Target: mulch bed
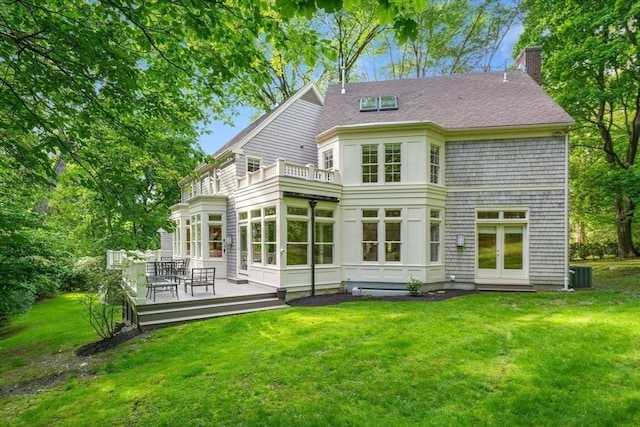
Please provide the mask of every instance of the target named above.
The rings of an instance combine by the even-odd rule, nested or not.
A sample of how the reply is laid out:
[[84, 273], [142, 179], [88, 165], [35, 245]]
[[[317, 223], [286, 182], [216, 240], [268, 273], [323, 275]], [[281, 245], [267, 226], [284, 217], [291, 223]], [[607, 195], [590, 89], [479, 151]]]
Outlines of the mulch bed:
[[83, 357], [89, 356], [106, 351], [115, 347], [122, 343], [135, 337], [142, 333], [138, 328], [123, 328], [124, 324], [120, 324], [117, 329], [118, 331], [113, 337], [90, 343], [81, 347], [76, 351], [76, 355]]
[[357, 296], [347, 293], [340, 293], [324, 295], [318, 295], [311, 297], [306, 297], [287, 301], [287, 305], [306, 307], [332, 305], [348, 302], [365, 301], [381, 301], [400, 302], [404, 301], [421, 302], [427, 302], [440, 301], [455, 297], [477, 293], [475, 290], [442, 290], [423, 293], [421, 296]]

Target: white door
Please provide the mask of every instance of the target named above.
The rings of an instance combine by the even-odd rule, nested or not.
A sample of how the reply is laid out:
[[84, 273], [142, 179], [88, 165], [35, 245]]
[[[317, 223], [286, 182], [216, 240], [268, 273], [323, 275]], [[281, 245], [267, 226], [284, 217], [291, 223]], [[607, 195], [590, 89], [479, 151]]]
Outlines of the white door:
[[527, 251], [525, 225], [507, 225], [497, 224], [495, 225], [477, 225], [477, 234], [476, 279], [478, 283], [503, 283], [519, 284], [527, 282]]
[[247, 224], [241, 224], [239, 227], [239, 248], [238, 269], [239, 274], [248, 274], [248, 228]]

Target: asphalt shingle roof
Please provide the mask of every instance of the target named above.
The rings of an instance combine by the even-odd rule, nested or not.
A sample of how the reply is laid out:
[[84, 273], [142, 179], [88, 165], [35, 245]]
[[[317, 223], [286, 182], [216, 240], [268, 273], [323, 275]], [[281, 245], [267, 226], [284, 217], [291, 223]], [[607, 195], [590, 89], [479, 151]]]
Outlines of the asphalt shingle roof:
[[[341, 85], [331, 85], [328, 89], [318, 127], [318, 134], [337, 127], [379, 123], [432, 122], [450, 130], [474, 128], [552, 124], [558, 123], [571, 124], [573, 120], [535, 81], [521, 71], [508, 71], [506, 83], [503, 72], [484, 73], [346, 84], [346, 94], [341, 94]], [[360, 112], [360, 98], [368, 96], [383, 96], [396, 95], [398, 99], [398, 109], [386, 111]]]

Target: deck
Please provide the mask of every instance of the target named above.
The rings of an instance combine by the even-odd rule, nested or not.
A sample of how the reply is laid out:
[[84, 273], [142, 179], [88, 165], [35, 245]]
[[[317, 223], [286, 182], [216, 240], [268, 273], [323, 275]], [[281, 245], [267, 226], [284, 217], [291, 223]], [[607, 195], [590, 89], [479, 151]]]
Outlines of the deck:
[[289, 307], [278, 296], [276, 291], [272, 287], [256, 284], [239, 284], [230, 282], [224, 279], [215, 279], [215, 296], [209, 287], [208, 292], [202, 287], [195, 287], [192, 295], [188, 286], [186, 294], [182, 285], [178, 287], [178, 298], [167, 291], [157, 292], [155, 302], [152, 297], [142, 301], [138, 298], [128, 297], [124, 304], [124, 316], [126, 320], [144, 330], [192, 321], [264, 310], [279, 309]]

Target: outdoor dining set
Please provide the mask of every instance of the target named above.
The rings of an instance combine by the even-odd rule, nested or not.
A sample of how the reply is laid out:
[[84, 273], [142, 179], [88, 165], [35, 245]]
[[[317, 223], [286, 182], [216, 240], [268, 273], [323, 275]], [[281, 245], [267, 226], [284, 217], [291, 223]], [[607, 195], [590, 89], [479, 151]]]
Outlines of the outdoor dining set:
[[191, 286], [191, 295], [194, 296], [194, 287], [205, 287], [205, 292], [208, 292], [208, 287], [211, 287], [215, 296], [215, 267], [193, 268], [189, 269], [189, 258], [180, 259], [166, 258], [162, 257], [160, 261], [151, 261], [146, 263], [147, 298], [152, 298], [155, 303], [157, 292], [167, 291], [179, 301], [179, 286], [184, 286], [184, 292], [187, 293], [187, 288]]

